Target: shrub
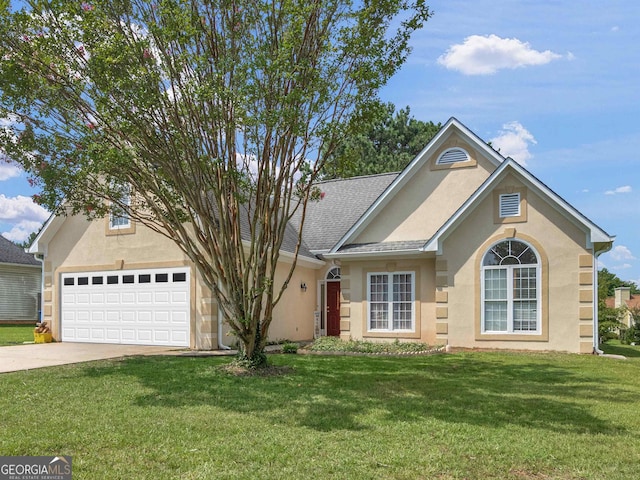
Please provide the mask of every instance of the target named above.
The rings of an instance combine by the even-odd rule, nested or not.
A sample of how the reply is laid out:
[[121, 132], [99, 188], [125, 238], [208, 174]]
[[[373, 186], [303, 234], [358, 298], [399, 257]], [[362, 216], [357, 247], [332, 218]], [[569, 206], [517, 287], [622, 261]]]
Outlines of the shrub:
[[397, 340], [391, 343], [373, 342], [357, 340], [344, 341], [337, 337], [320, 337], [308, 348], [312, 351], [327, 352], [335, 352], [374, 353], [401, 354], [433, 351], [433, 347], [425, 343], [409, 342], [400, 342]]
[[620, 339], [623, 344], [629, 344], [640, 345], [640, 325], [636, 323], [636, 324], [621, 332]]
[[298, 349], [298, 345], [299, 344], [290, 342], [288, 343], [284, 343], [282, 346], [282, 352], [288, 354], [296, 354]]

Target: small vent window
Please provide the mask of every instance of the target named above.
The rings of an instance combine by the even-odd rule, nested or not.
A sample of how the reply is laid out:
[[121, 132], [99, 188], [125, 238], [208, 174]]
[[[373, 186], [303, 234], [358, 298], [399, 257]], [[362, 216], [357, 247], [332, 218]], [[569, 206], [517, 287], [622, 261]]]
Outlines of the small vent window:
[[465, 150], [461, 148], [450, 148], [443, 152], [438, 158], [436, 164], [439, 165], [447, 165], [456, 163], [465, 162], [470, 160], [469, 154]]
[[511, 194], [504, 194], [500, 195], [500, 217], [504, 218], [507, 217], [517, 217], [521, 215], [520, 210], [520, 193], [515, 193]]

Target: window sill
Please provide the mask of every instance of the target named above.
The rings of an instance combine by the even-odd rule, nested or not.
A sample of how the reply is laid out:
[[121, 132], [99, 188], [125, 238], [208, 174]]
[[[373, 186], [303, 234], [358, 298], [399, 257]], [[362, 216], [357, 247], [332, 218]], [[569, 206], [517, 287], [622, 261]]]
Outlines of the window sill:
[[476, 341], [548, 341], [548, 335], [539, 332], [529, 333], [502, 333], [493, 332], [489, 333], [481, 333], [478, 335], [476, 335]]
[[420, 334], [414, 330], [397, 330], [393, 331], [387, 330], [369, 330], [364, 333], [362, 337], [369, 338], [420, 338]]

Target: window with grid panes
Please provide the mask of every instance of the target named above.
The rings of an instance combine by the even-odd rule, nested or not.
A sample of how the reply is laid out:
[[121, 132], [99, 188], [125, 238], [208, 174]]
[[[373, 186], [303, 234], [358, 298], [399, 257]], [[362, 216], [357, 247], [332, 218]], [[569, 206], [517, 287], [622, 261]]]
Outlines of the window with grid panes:
[[414, 331], [414, 272], [409, 272], [392, 273], [368, 273], [368, 331]]
[[491, 247], [483, 257], [482, 268], [482, 333], [540, 333], [540, 264], [538, 256], [531, 246], [521, 241], [515, 240], [505, 240]]

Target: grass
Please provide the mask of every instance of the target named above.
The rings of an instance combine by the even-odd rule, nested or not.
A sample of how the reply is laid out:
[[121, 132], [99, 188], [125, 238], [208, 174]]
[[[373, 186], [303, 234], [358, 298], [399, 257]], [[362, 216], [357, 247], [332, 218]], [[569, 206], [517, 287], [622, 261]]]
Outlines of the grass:
[[27, 325], [0, 325], [0, 346], [17, 345], [22, 344], [25, 342], [33, 342], [34, 338], [33, 331], [34, 333], [34, 323], [30, 323]]
[[619, 340], [610, 340], [600, 347], [605, 353], [609, 354], [613, 354], [622, 355], [631, 358], [636, 357], [640, 357], [640, 346], [636, 346], [626, 345], [622, 344]]
[[464, 352], [429, 356], [377, 357], [271, 355], [271, 363], [293, 368], [290, 374], [274, 377], [237, 377], [223, 373], [219, 367], [231, 360], [218, 357], [137, 357], [0, 375], [0, 451], [4, 455], [72, 455], [75, 479], [278, 479], [283, 478], [354, 479], [626, 479], [639, 478], [640, 451], [636, 446], [640, 423], [637, 407], [640, 396], [640, 359], [621, 360], [583, 355]]

